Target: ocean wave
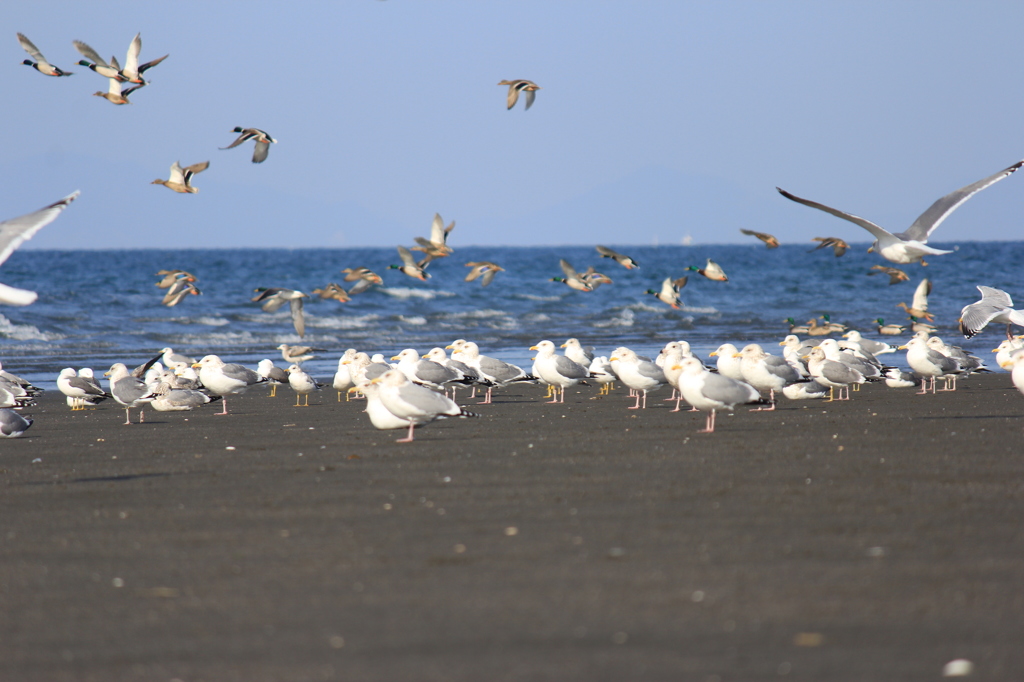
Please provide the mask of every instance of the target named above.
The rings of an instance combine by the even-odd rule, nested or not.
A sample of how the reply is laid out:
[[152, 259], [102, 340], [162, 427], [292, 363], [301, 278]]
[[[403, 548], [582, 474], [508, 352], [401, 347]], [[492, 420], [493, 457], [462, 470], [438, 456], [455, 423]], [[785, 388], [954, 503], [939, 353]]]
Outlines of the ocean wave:
[[498, 317], [507, 317], [510, 313], [501, 310], [491, 309], [475, 309], [477, 310], [456, 311], [442, 314], [439, 317], [446, 320], [471, 319], [482, 319]]
[[230, 320], [218, 317], [202, 316], [191, 320], [196, 324], [211, 326], [224, 326], [230, 324]]
[[719, 312], [716, 308], [712, 307], [693, 307], [684, 305], [680, 307], [684, 311], [693, 313], [706, 314], [718, 314]]
[[406, 316], [398, 316], [398, 320], [406, 324], [417, 326], [426, 325], [427, 323], [426, 318], [419, 316], [408, 317]]
[[635, 313], [630, 307], [623, 310], [616, 315], [604, 320], [594, 322], [593, 326], [597, 328], [622, 327], [632, 327], [635, 323]]
[[545, 302], [552, 301], [558, 301], [562, 300], [562, 296], [554, 295], [556, 296], [544, 296], [518, 293], [520, 294], [513, 294], [510, 298], [519, 298], [528, 300]]
[[0, 315], [0, 335], [7, 338], [22, 341], [30, 340], [43, 341], [52, 341], [66, 338], [66, 336], [60, 334], [40, 331], [37, 327], [30, 325], [21, 325], [13, 323], [3, 315]]
[[405, 287], [397, 287], [393, 288], [385, 287], [380, 290], [393, 297], [402, 299], [417, 298], [428, 300], [440, 297], [453, 297], [457, 295], [456, 293], [442, 290], [429, 290]]
[[329, 329], [358, 329], [367, 327], [380, 320], [380, 316], [376, 314], [366, 314], [368, 315], [346, 316], [318, 317], [313, 318], [307, 317], [306, 322], [307, 326], [316, 328]]

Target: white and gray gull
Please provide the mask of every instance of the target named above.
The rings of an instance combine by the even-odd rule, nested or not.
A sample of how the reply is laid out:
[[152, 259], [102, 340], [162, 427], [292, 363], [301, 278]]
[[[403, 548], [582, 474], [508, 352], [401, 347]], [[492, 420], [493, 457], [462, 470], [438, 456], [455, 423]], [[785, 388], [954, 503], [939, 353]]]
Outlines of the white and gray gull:
[[224, 415], [228, 414], [226, 396], [242, 394], [252, 386], [268, 381], [255, 372], [239, 364], [231, 363], [225, 363], [216, 355], [207, 355], [192, 366], [199, 370], [199, 377], [206, 389], [212, 394], [221, 396], [223, 400], [223, 410], [213, 414]]

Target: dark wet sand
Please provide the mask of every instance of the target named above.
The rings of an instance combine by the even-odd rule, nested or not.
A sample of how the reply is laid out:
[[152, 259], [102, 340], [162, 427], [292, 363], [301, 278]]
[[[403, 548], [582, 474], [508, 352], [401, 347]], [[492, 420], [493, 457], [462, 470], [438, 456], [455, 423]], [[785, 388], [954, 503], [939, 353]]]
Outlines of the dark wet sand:
[[337, 403], [333, 390], [313, 398], [315, 406], [297, 409], [287, 387], [271, 400], [263, 388], [229, 401], [233, 415], [147, 413], [147, 424], [126, 426], [117, 405], [72, 414], [55, 391], [29, 412], [37, 421], [25, 439], [2, 441], [0, 679], [7, 681], [518, 680], [935, 680], [948, 660], [965, 657], [975, 663], [974, 679], [1007, 680], [1024, 676], [1024, 400], [1004, 373], [970, 379], [958, 392], [919, 397], [910, 389], [867, 388], [847, 403], [783, 402], [778, 412], [720, 415], [717, 434], [701, 435], [704, 413], [673, 413], [658, 399], [645, 412], [631, 411], [623, 390], [597, 401], [585, 386], [562, 406], [541, 404], [532, 385], [503, 390], [479, 420], [449, 420], [423, 429], [414, 444], [394, 444], [400, 433], [375, 431], [357, 403]]

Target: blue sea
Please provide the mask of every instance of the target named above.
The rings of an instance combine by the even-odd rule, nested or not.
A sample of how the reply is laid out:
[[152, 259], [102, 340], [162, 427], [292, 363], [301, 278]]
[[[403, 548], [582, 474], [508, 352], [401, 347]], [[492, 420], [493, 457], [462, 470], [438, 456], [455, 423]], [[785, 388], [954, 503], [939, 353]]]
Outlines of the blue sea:
[[[788, 332], [785, 317], [801, 322], [825, 314], [876, 339], [874, 318], [900, 323], [907, 317], [895, 304], [910, 301], [917, 283], [926, 276], [934, 283], [929, 305], [944, 340], [964, 346], [989, 361], [1005, 329], [993, 326], [971, 341], [962, 339], [956, 325], [961, 307], [978, 299], [977, 284], [992, 285], [1024, 298], [1020, 285], [1024, 242], [936, 244], [957, 252], [929, 259], [929, 266], [903, 266], [911, 281], [890, 286], [885, 275], [866, 276], [873, 264], [887, 264], [858, 243], [839, 259], [828, 248], [809, 253], [813, 243], [769, 249], [752, 239], [749, 245], [615, 247], [642, 265], [629, 271], [589, 247], [454, 247], [454, 255], [431, 263], [426, 283], [386, 268], [399, 261], [394, 248], [260, 250], [17, 251], [0, 270], [0, 282], [39, 292], [39, 301], [28, 307], [0, 307], [0, 355], [4, 368], [51, 389], [61, 368], [88, 366], [103, 372], [115, 361], [137, 366], [166, 346], [197, 358], [209, 353], [252, 366], [265, 357], [284, 365], [276, 348], [281, 343], [312, 345], [326, 350], [304, 367], [317, 377], [333, 377], [339, 355], [348, 347], [392, 355], [409, 346], [423, 352], [461, 338], [477, 341], [483, 352], [519, 364], [530, 364], [530, 346], [545, 338], [560, 344], [573, 335], [605, 355], [621, 344], [652, 356], [669, 340], [685, 339], [702, 358], [723, 342], [764, 344], [771, 353]], [[255, 287], [287, 287], [309, 292], [332, 281], [342, 283], [341, 268], [367, 266], [384, 277], [384, 286], [374, 287], [345, 303], [315, 298], [306, 301], [307, 335], [301, 340], [292, 327], [288, 306], [269, 314], [250, 301]], [[196, 275], [201, 293], [170, 309], [160, 304], [164, 291], [154, 286], [160, 269], [184, 269]], [[615, 281], [592, 292], [577, 292], [549, 279], [561, 275], [560, 257], [582, 271], [592, 264]], [[644, 291], [689, 273], [689, 282], [682, 292], [683, 308], [675, 311]], [[463, 281], [466, 261], [491, 260], [505, 268], [489, 287]], [[708, 257], [723, 266], [730, 281], [711, 281], [685, 268], [703, 267]]]

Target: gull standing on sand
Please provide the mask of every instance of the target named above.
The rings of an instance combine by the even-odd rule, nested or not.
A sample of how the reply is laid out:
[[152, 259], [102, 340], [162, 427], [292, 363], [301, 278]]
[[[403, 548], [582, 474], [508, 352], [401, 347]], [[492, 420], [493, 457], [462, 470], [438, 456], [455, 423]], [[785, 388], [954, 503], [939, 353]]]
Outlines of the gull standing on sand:
[[1011, 371], [1011, 380], [1018, 391], [1024, 394], [1024, 354], [1017, 354], [1002, 367]]
[[1005, 369], [1012, 358], [1016, 356], [1020, 350], [1024, 349], [1024, 337], [1019, 336], [1010, 339], [1006, 339], [1001, 342], [998, 347], [991, 351], [996, 354], [996, 362], [1000, 367]]
[[67, 72], [49, 63], [43, 55], [38, 49], [26, 36], [21, 33], [16, 33], [17, 37], [22, 48], [35, 59], [35, 62], [27, 59], [21, 63], [31, 66], [36, 70], [44, 75], [57, 77], [73, 75], [73, 72]]
[[190, 411], [196, 408], [222, 399], [218, 396], [212, 396], [196, 389], [178, 388], [172, 388], [166, 384], [161, 384], [154, 392], [158, 395], [150, 404], [154, 410], [165, 412]]
[[[566, 388], [581, 382], [589, 376], [588, 368], [562, 355], [557, 355], [555, 345], [550, 340], [543, 340], [529, 349], [537, 352], [534, 367], [538, 378], [555, 387], [555, 395], [549, 403], [564, 403], [564, 393]], [[561, 395], [559, 399], [559, 388]]]
[[308, 399], [310, 393], [320, 390], [321, 386], [313, 377], [302, 370], [297, 364], [293, 364], [288, 369], [288, 383], [296, 394], [296, 407], [300, 406], [299, 401], [300, 396], [305, 396], [304, 406], [309, 406]]
[[[849, 385], [854, 384], [862, 384], [866, 382], [865, 377], [857, 370], [842, 363], [826, 358], [825, 351], [820, 347], [815, 347], [808, 356], [808, 370], [816, 382], [829, 388], [829, 397], [827, 402], [849, 400]], [[838, 388], [838, 396], [834, 398], [834, 391]], [[844, 389], [846, 397], [843, 397]]]
[[520, 92], [523, 92], [525, 97], [525, 110], [528, 110], [534, 102], [535, 96], [535, 92], [541, 88], [531, 81], [523, 79], [515, 80], [503, 80], [498, 83], [499, 86], [504, 85], [510, 86], [507, 97], [507, 109], [509, 110], [514, 107], [517, 102]]
[[772, 249], [777, 248], [780, 244], [777, 238], [771, 234], [759, 232], [741, 228], [740, 230], [742, 234], [755, 237], [762, 241], [768, 249]]
[[739, 351], [732, 343], [726, 343], [721, 345], [714, 351], [709, 354], [709, 357], [717, 357], [716, 365], [720, 374], [737, 381], [744, 381], [741, 366], [741, 360], [738, 356]]
[[199, 189], [191, 185], [194, 175], [202, 172], [208, 168], [210, 163], [209, 161], [198, 163], [182, 168], [179, 161], [175, 161], [170, 168], [170, 176], [168, 180], [158, 179], [154, 180], [149, 184], [160, 184], [178, 193], [198, 193]]
[[627, 269], [631, 269], [640, 267], [638, 263], [635, 260], [628, 256], [617, 252], [607, 247], [598, 244], [595, 248], [603, 258], [611, 258]]
[[380, 400], [390, 413], [407, 421], [409, 427], [408, 436], [396, 442], [412, 442], [415, 426], [425, 424], [439, 418], [450, 417], [475, 417], [479, 415], [463, 409], [450, 399], [429, 389], [413, 384], [399, 370], [390, 370], [371, 382], [378, 385]]
[[193, 358], [177, 353], [170, 347], [165, 347], [160, 351], [161, 355], [161, 360], [165, 366], [172, 367], [177, 363], [183, 363], [187, 365], [191, 365], [197, 361]]
[[976, 193], [1007, 177], [1024, 165], [1024, 161], [1020, 161], [1000, 172], [955, 191], [937, 200], [904, 232], [892, 233], [865, 219], [791, 194], [780, 188], [776, 188], [784, 197], [859, 225], [874, 236], [875, 240], [869, 252], [874, 251], [890, 262], [901, 264], [920, 262], [923, 266], [928, 264], [922, 259], [926, 256], [947, 254], [953, 251], [935, 249], [926, 245], [931, 233], [958, 207]]
[[268, 397], [276, 397], [276, 390], [278, 385], [289, 383], [289, 375], [287, 371], [277, 366], [269, 359], [263, 359], [258, 363], [256, 372], [261, 377], [265, 378], [271, 386], [271, 392]]
[[880, 379], [883, 373], [881, 364], [872, 354], [861, 351], [859, 356], [849, 350], [845, 351], [841, 350], [836, 339], [824, 339], [819, 346], [824, 352], [827, 359], [844, 364], [860, 372], [867, 380]]
[[73, 411], [84, 410], [87, 402], [91, 404], [110, 397], [95, 380], [90, 381], [83, 377], [79, 377], [73, 368], [65, 368], [60, 373], [56, 381], [58, 389], [67, 397]]
[[[930, 379], [931, 392], [935, 394], [935, 378], [960, 372], [960, 367], [958, 362], [928, 347], [926, 339], [916, 336], [903, 346], [899, 346], [900, 350], [907, 350], [906, 356], [908, 365], [921, 377], [921, 390], [916, 394], [921, 395], [927, 393], [926, 382]], [[947, 387], [941, 390], [952, 390]]]
[[230, 132], [239, 133], [239, 137], [228, 146], [220, 149], [225, 150], [233, 148], [250, 140], [255, 140], [254, 152], [252, 158], [252, 163], [257, 164], [261, 163], [267, 159], [269, 151], [269, 145], [278, 141], [264, 131], [256, 128], [245, 128], [237, 126]]
[[282, 343], [277, 348], [281, 353], [283, 360], [290, 364], [297, 364], [301, 365], [304, 362], [315, 358], [314, 351], [323, 350], [314, 348], [307, 346], [292, 346]]
[[740, 360], [740, 368], [745, 382], [759, 391], [769, 391], [769, 401], [771, 406], [767, 408], [759, 407], [755, 409], [759, 410], [766, 409], [771, 412], [776, 409], [775, 390], [781, 390], [786, 386], [800, 381], [801, 377], [799, 372], [788, 363], [785, 359], [770, 355], [759, 344], [748, 344], [736, 355]]
[[981, 300], [966, 306], [962, 309], [960, 320], [960, 328], [965, 338], [971, 338], [979, 333], [990, 323], [994, 322], [1006, 324], [1006, 333], [1007, 339], [1011, 338], [1011, 325], [1024, 326], [1024, 311], [1013, 309], [1013, 301], [1008, 293], [999, 289], [980, 285], [976, 287], [982, 295]]
[[240, 395], [254, 385], [267, 382], [267, 379], [260, 376], [255, 372], [241, 365], [232, 363], [225, 363], [216, 355], [207, 355], [192, 366], [199, 370], [199, 378], [208, 391], [223, 398], [223, 411], [213, 414], [220, 415], [228, 415], [226, 395]]
[[656, 390], [667, 383], [664, 371], [653, 362], [640, 359], [634, 351], [625, 347], [620, 347], [615, 349], [609, 360], [614, 372], [623, 383], [636, 392], [636, 404], [626, 409], [645, 409], [648, 392]]
[[841, 347], [848, 347], [858, 350], [862, 350], [876, 356], [881, 354], [894, 353], [897, 349], [897, 347], [887, 343], [870, 339], [863, 337], [859, 331], [852, 330], [842, 335], [847, 341], [839, 343]]
[[766, 403], [755, 388], [744, 382], [735, 380], [725, 376], [708, 372], [696, 358], [684, 358], [676, 367], [680, 371], [679, 380], [680, 391], [684, 400], [696, 409], [708, 412], [705, 428], [698, 433], [714, 433], [717, 409], [733, 410], [737, 404], [762, 404]]
[[348, 348], [341, 356], [338, 361], [337, 369], [332, 382], [332, 387], [338, 391], [338, 402], [340, 402], [342, 393], [345, 392], [347, 402], [349, 399], [348, 390], [356, 385], [350, 369], [350, 363], [354, 358], [357, 352], [354, 348]]
[[413, 383], [441, 392], [446, 393], [448, 386], [456, 383], [466, 385], [472, 383], [472, 379], [468, 379], [462, 374], [432, 360], [421, 357], [415, 349], [407, 348], [390, 359], [399, 361], [395, 368], [400, 371]]
[[[76, 191], [62, 199], [37, 211], [0, 222], [0, 264], [4, 263], [22, 243], [30, 239], [42, 228], [54, 221], [60, 213], [78, 197], [80, 192]], [[0, 304], [23, 306], [33, 303], [39, 295], [35, 292], [0, 284]]]
[[589, 367], [594, 358], [594, 351], [593, 347], [584, 348], [581, 343], [576, 337], [567, 339], [561, 346], [564, 350], [565, 357], [584, 367]]
[[[445, 349], [438, 347], [434, 347], [423, 358], [437, 363], [453, 371], [468, 381], [462, 382], [473, 386], [473, 391], [469, 398], [475, 400], [477, 386], [494, 386], [493, 382], [480, 376], [477, 370], [456, 359], [447, 357]], [[456, 384], [451, 384], [452, 393], [451, 398], [455, 400]]]
[[410, 424], [409, 420], [398, 417], [389, 411], [380, 400], [380, 388], [378, 384], [370, 382], [359, 386], [352, 386], [347, 391], [346, 401], [351, 393], [360, 392], [366, 399], [364, 411], [369, 417], [372, 425], [379, 430], [385, 430], [407, 428]]
[[492, 404], [492, 388], [497, 387], [503, 387], [514, 382], [529, 382], [536, 381], [537, 377], [529, 374], [519, 367], [492, 357], [480, 354], [477, 344], [473, 342], [465, 341], [460, 339], [447, 347], [454, 350], [453, 357], [461, 361], [478, 372], [481, 378], [489, 381], [493, 384], [488, 386], [485, 400], [477, 404]]
[[266, 312], [276, 312], [285, 302], [289, 303], [291, 317], [295, 331], [300, 337], [304, 337], [305, 329], [305, 323], [302, 298], [308, 297], [307, 293], [286, 288], [256, 288], [257, 295], [250, 300], [262, 303], [262, 310]]
[[130, 417], [130, 409], [137, 407], [140, 409], [140, 423], [144, 423], [144, 409], [145, 404], [152, 402], [157, 396], [141, 378], [132, 375], [123, 363], [116, 363], [105, 373], [109, 378], [109, 391], [115, 401], [124, 406], [126, 410], [126, 420], [125, 425], [131, 424]]
[[18, 413], [13, 409], [3, 407], [0, 411], [0, 436], [8, 438], [13, 438], [18, 437], [25, 433], [34, 422], [33, 419], [24, 417]]

